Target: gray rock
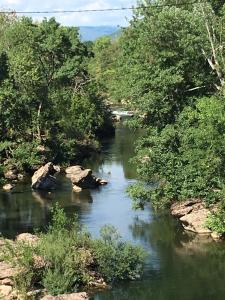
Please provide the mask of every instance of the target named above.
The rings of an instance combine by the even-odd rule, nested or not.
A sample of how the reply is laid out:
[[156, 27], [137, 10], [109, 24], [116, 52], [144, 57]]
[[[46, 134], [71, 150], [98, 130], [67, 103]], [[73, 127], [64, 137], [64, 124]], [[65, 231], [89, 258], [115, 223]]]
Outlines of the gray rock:
[[58, 184], [56, 178], [53, 176], [56, 172], [52, 163], [50, 162], [43, 166], [35, 172], [32, 178], [32, 188], [35, 189], [49, 190], [56, 189], [56, 188]]
[[90, 169], [83, 169], [85, 170], [79, 169], [81, 170], [76, 172], [78, 173], [72, 175], [71, 178], [72, 183], [77, 186], [83, 189], [92, 188], [94, 188], [98, 186], [99, 185], [95, 178], [92, 174], [92, 170]]
[[107, 181], [99, 178], [97, 178], [92, 174], [92, 170], [90, 169], [85, 169], [81, 166], [77, 165], [78, 166], [73, 166], [69, 167], [65, 170], [67, 175], [71, 180], [73, 185], [74, 185], [74, 191], [78, 192], [80, 189], [84, 189], [95, 188], [101, 185], [103, 185], [107, 184]]

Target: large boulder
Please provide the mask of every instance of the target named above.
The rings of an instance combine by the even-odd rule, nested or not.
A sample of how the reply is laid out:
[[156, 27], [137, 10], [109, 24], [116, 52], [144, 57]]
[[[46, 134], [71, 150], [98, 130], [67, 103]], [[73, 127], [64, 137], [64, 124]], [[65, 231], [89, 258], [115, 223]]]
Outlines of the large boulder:
[[70, 177], [71, 180], [73, 185], [73, 190], [77, 192], [81, 191], [82, 189], [86, 189], [93, 188], [97, 187], [101, 185], [107, 184], [107, 181], [97, 178], [92, 174], [92, 170], [90, 169], [85, 169], [81, 166], [77, 165], [78, 166], [73, 166], [69, 167], [65, 170], [68, 177]]
[[34, 189], [51, 190], [56, 188], [58, 184], [56, 179], [53, 175], [57, 172], [56, 171], [53, 164], [50, 162], [48, 163], [37, 170], [32, 177], [32, 188]]
[[73, 184], [83, 189], [91, 188], [95, 188], [97, 185], [98, 187], [98, 183], [96, 179], [97, 178], [92, 175], [92, 170], [90, 169], [80, 169], [80, 171], [76, 173], [78, 174], [74, 174], [71, 176], [71, 180]]
[[79, 293], [67, 294], [55, 296], [48, 295], [42, 298], [41, 300], [88, 300], [89, 298], [86, 292], [83, 292]]
[[179, 202], [174, 203], [171, 207], [171, 214], [176, 217], [179, 218], [183, 226], [186, 230], [201, 234], [210, 234], [211, 232], [206, 226], [206, 220], [210, 213], [210, 210], [204, 206], [204, 204], [199, 200], [193, 199], [181, 203]]

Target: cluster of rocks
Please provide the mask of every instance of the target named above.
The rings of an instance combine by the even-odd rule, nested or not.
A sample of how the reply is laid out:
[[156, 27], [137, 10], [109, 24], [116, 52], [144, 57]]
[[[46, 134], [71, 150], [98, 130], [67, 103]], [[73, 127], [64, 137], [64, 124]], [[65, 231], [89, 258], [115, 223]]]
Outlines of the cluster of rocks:
[[[77, 165], [66, 168], [65, 172], [66, 176], [70, 178], [75, 192], [79, 192], [84, 189], [90, 189], [95, 188], [99, 186], [107, 184], [106, 180], [99, 178], [93, 175], [91, 169], [86, 169], [78, 165]], [[53, 165], [53, 163], [49, 162], [37, 170], [36, 170], [32, 177], [32, 182], [31, 187], [35, 190], [52, 190], [56, 189], [59, 185], [59, 183], [55, 175], [58, 173], [64, 173], [64, 171], [58, 166]], [[2, 188], [6, 191], [10, 191], [15, 187], [15, 183], [19, 180], [23, 180], [25, 175], [21, 175], [16, 167], [11, 167], [5, 174], [6, 179], [10, 180], [10, 183], [5, 184]]]
[[[14, 282], [15, 277], [22, 271], [5, 262], [0, 259], [0, 299], [9, 300], [17, 299], [20, 300], [24, 299], [20, 292], [16, 288]], [[33, 297], [38, 297], [38, 299], [47, 300], [88, 300], [89, 298], [86, 292], [61, 295], [56, 296], [46, 295], [46, 290], [37, 289], [39, 290], [34, 290], [27, 293], [27, 298], [33, 299]], [[17, 236], [15, 242], [8, 240], [0, 240], [0, 255], [6, 242], [11, 244], [19, 242], [25, 242], [23, 243], [33, 244], [37, 243], [40, 239], [36, 236], [28, 233], [24, 233]], [[38, 258], [34, 258], [39, 262], [41, 260]]]
[[70, 178], [73, 185], [73, 189], [75, 192], [79, 192], [83, 190], [84, 189], [88, 189], [95, 188], [99, 186], [107, 184], [107, 181], [103, 179], [98, 178], [93, 175], [91, 169], [85, 169], [81, 166], [77, 165], [78, 166], [72, 166], [67, 168], [65, 171], [68, 177]]
[[171, 213], [172, 215], [180, 220], [185, 230], [191, 231], [200, 234], [204, 234], [211, 235], [213, 239], [217, 240], [221, 237], [220, 236], [214, 232], [213, 232], [208, 228], [206, 226], [207, 217], [209, 216], [211, 212], [209, 208], [206, 208], [202, 201], [197, 199], [193, 199], [183, 202], [177, 202], [171, 205]]
[[8, 183], [3, 186], [3, 190], [8, 191], [12, 190], [17, 182], [19, 181], [23, 181], [25, 177], [24, 174], [20, 173], [17, 167], [12, 165], [13, 166], [9, 166], [8, 170], [4, 173], [4, 176], [7, 181], [9, 181]]

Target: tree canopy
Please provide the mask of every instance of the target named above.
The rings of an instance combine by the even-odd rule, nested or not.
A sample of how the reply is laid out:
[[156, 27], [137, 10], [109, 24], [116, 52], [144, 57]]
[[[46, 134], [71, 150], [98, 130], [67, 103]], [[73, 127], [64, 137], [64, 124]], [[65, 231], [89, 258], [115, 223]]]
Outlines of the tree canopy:
[[[79, 40], [78, 28], [61, 26], [54, 18], [46, 19], [39, 23], [35, 23], [29, 18], [10, 18], [2, 15], [0, 22], [0, 28], [5, 33], [1, 35], [0, 64], [0, 129], [1, 135], [0, 139], [2, 160], [7, 157], [16, 161], [18, 157], [18, 148], [22, 147], [22, 153], [28, 147], [33, 154], [38, 160], [37, 145], [43, 145], [50, 148], [53, 158], [70, 160], [76, 157], [78, 146], [85, 143], [91, 145], [92, 141], [101, 131], [111, 127], [110, 122], [109, 112], [97, 90], [97, 85], [94, 79], [89, 76], [88, 65], [91, 54], [87, 46]], [[24, 160], [28, 164], [29, 156]]]

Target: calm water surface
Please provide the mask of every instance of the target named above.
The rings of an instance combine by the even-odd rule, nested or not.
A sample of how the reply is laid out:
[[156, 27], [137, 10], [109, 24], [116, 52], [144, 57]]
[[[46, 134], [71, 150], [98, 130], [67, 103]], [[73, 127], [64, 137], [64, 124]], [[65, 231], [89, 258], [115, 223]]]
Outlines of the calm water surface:
[[185, 233], [177, 222], [165, 213], [157, 214], [149, 208], [144, 211], [133, 211], [130, 200], [125, 191], [128, 185], [135, 182], [136, 176], [135, 168], [128, 160], [133, 156], [134, 144], [140, 132], [134, 133], [122, 126], [118, 126], [115, 138], [104, 141], [102, 154], [86, 161], [84, 165], [94, 170], [95, 174], [108, 180], [109, 184], [98, 189], [77, 194], [72, 192], [70, 181], [64, 177], [60, 178], [61, 184], [59, 190], [53, 193], [40, 193], [31, 191], [29, 184], [20, 185], [13, 193], [0, 192], [0, 231], [4, 236], [12, 237], [21, 232], [32, 232], [34, 228], [46, 227], [49, 219], [49, 209], [55, 202], [59, 202], [65, 209], [68, 215], [78, 213], [80, 222], [86, 226], [93, 236], [98, 236], [100, 227], [105, 224], [112, 224], [116, 226], [124, 238], [144, 247], [148, 254], [146, 261], [144, 278], [139, 281], [117, 285], [110, 290], [96, 293], [93, 300], [180, 300], [212, 300], [216, 299], [221, 300], [225, 299], [225, 243], [216, 243], [207, 238]]

